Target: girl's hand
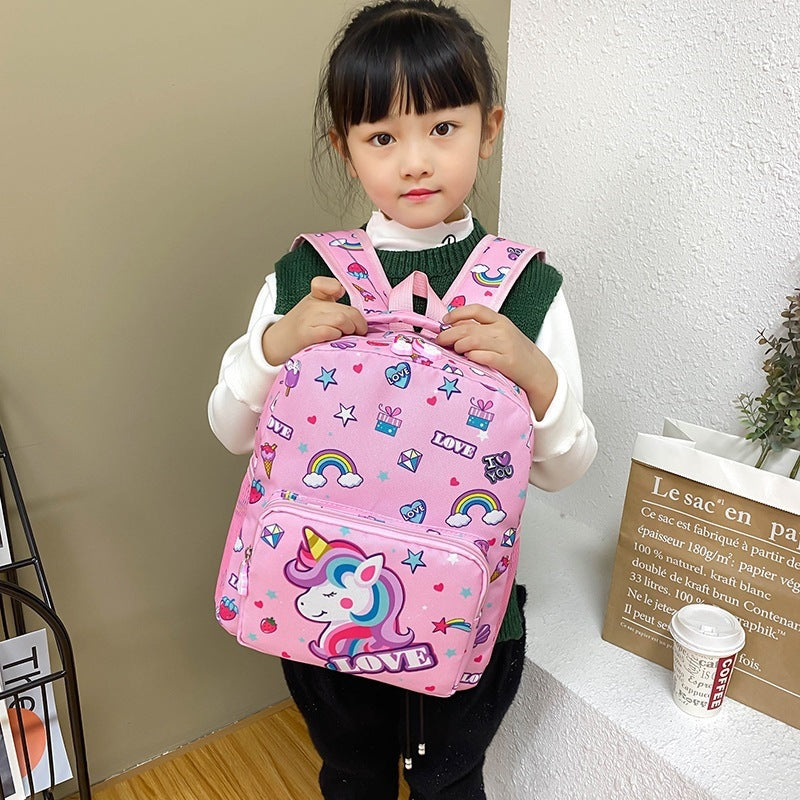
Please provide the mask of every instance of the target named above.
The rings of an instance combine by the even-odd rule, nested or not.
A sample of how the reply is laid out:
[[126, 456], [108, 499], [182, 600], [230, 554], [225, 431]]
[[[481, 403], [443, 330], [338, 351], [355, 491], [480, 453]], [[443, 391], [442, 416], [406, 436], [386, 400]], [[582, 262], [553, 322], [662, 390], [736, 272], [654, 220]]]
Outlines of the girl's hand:
[[552, 364], [542, 351], [506, 317], [479, 304], [470, 304], [455, 309], [443, 317], [443, 323], [453, 326], [439, 333], [436, 342], [440, 345], [450, 347], [473, 362], [496, 369], [524, 390], [537, 419], [541, 420], [549, 407], [557, 387], [557, 374]]
[[357, 309], [336, 302], [346, 292], [340, 282], [333, 277], [315, 277], [310, 283], [310, 293], [301, 300], [281, 319], [267, 328], [262, 338], [262, 349], [267, 362], [276, 366], [281, 364], [301, 350], [313, 344], [336, 340], [344, 335], [356, 334], [363, 335], [368, 331], [365, 317]]

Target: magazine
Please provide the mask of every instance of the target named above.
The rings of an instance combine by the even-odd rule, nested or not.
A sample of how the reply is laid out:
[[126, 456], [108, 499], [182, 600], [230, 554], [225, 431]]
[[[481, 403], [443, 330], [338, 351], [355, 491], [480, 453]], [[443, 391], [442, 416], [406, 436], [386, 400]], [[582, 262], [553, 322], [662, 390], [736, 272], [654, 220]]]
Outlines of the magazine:
[[[72, 774], [57, 716], [57, 711], [52, 684], [26, 689], [26, 684], [51, 673], [46, 631], [42, 629], [0, 642], [0, 682], [5, 690], [16, 690], [18, 694], [6, 700], [7, 711], [3, 709], [10, 727], [2, 727], [4, 743], [13, 737], [15, 748], [6, 745], [3, 749], [9, 761], [9, 772], [13, 775], [12, 761], [17, 763], [17, 771], [21, 774], [24, 794], [4, 795], [4, 798], [19, 798], [29, 795], [30, 782], [27, 777], [29, 762], [34, 792], [39, 792], [71, 778]], [[20, 726], [24, 734], [27, 763], [20, 733]], [[52, 757], [52, 777], [50, 765]]]

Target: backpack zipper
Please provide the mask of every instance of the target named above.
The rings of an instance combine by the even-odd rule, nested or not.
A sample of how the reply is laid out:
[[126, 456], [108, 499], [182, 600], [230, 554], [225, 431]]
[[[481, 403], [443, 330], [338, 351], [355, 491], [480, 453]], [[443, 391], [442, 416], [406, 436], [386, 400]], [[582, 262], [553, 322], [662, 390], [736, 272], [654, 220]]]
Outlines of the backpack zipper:
[[243, 597], [247, 596], [249, 585], [249, 575], [250, 561], [252, 554], [253, 546], [248, 546], [245, 551], [245, 557], [240, 567], [237, 584], [237, 590], [239, 595]]
[[[315, 510], [327, 518], [336, 516], [330, 509], [340, 509], [344, 515], [365, 525], [376, 523], [386, 527], [386, 533], [390, 538], [399, 539], [403, 544], [406, 540], [398, 537], [399, 529], [416, 528], [416, 524], [390, 518], [383, 518], [363, 512], [363, 509], [357, 509], [335, 502], [330, 502], [323, 506], [302, 495], [284, 490], [277, 490], [271, 494], [257, 523], [253, 545], [245, 549], [245, 557], [240, 567], [238, 584], [240, 596], [247, 596], [249, 585], [249, 570], [253, 549], [258, 540], [258, 531], [262, 521], [267, 514], [283, 509], [291, 511], [295, 506], [304, 506]], [[447, 547], [442, 547], [443, 539], [441, 535], [428, 533], [427, 530], [414, 530], [416, 538], [430, 542], [438, 550], [444, 549], [462, 556], [479, 567], [484, 576], [477, 606], [482, 606], [488, 589], [490, 574], [488, 564], [473, 550], [475, 546], [473, 542], [466, 543], [461, 540], [447, 537]]]

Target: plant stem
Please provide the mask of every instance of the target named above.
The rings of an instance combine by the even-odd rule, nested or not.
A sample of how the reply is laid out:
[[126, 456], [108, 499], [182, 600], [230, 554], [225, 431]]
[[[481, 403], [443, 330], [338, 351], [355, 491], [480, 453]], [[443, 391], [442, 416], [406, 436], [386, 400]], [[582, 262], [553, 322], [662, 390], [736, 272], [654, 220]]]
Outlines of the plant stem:
[[800, 455], [794, 465], [789, 475], [789, 479], [795, 479], [800, 469]]
[[754, 468], [761, 468], [770, 452], [770, 448], [763, 448], [760, 456]]

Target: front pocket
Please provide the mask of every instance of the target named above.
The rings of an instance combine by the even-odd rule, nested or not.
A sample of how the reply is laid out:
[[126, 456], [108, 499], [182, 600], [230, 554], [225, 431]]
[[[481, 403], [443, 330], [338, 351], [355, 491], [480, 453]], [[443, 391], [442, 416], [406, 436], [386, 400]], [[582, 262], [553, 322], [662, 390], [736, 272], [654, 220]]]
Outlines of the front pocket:
[[475, 639], [475, 629], [489, 582], [489, 572], [483, 552], [470, 541], [455, 539], [449, 532], [391, 519], [382, 519], [335, 504], [322, 506], [294, 493], [272, 493], [251, 533], [254, 546], [242, 564], [241, 610], [238, 634], [240, 643], [258, 650], [440, 696], [449, 696], [459, 683]]

